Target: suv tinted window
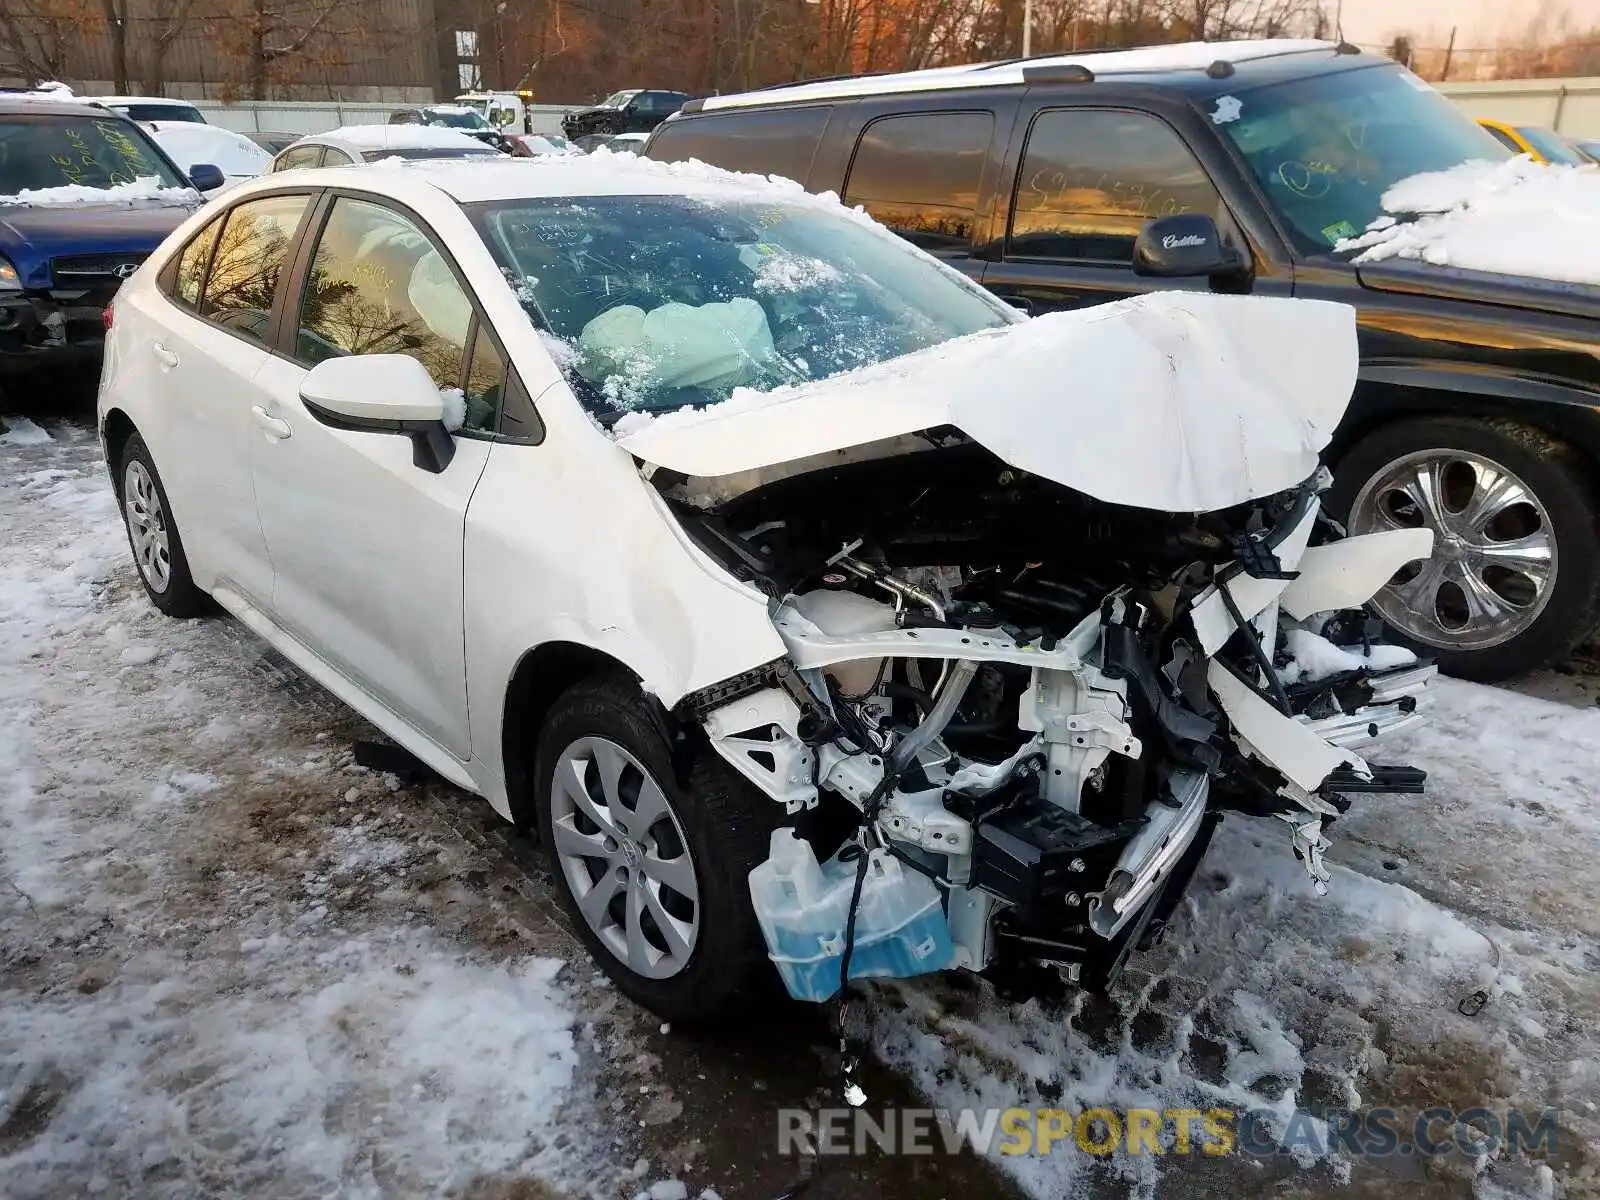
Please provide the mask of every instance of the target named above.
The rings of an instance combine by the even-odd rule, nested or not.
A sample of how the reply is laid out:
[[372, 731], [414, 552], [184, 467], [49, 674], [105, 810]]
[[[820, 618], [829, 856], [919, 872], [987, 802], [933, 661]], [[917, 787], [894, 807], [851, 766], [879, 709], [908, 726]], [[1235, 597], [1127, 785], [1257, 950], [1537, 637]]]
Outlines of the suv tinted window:
[[277, 171], [315, 167], [320, 163], [324, 148], [319, 145], [309, 145], [289, 149], [279, 156], [272, 170]]
[[942, 112], [881, 118], [871, 123], [861, 135], [844, 189], [846, 203], [863, 205], [874, 218], [922, 248], [934, 251], [965, 251], [970, 247], [981, 172], [989, 150], [994, 120], [989, 112]]
[[1016, 257], [1073, 259], [1131, 263], [1135, 236], [1148, 220], [1189, 212], [1219, 216], [1220, 196], [1194, 155], [1170, 126], [1148, 114], [1100, 110], [1058, 110], [1039, 113], [1030, 130], [1018, 178], [1007, 252]]
[[180, 253], [170, 289], [167, 293], [175, 302], [189, 309], [197, 309], [205, 274], [217, 236], [223, 222], [218, 219], [212, 221], [193, 237]]
[[697, 159], [726, 169], [777, 175], [804, 183], [831, 113], [831, 106], [718, 113], [674, 120], [659, 127], [651, 143], [648, 157], [663, 161]]
[[244, 337], [266, 344], [273, 300], [293, 239], [310, 200], [305, 195], [267, 197], [241, 204], [229, 211], [220, 235], [198, 311], [200, 316]]
[[321, 233], [301, 300], [296, 357], [313, 364], [338, 355], [405, 353], [421, 361], [442, 389], [460, 388], [473, 309], [465, 291], [432, 241], [405, 215], [381, 205], [349, 198], [338, 198]]

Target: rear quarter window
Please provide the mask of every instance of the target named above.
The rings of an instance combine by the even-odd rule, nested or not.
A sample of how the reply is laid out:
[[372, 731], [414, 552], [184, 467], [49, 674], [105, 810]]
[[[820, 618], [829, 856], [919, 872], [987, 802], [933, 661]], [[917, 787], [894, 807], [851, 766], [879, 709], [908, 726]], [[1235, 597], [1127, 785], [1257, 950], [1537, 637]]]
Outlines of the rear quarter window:
[[985, 111], [950, 111], [886, 116], [875, 120], [862, 132], [851, 164], [844, 193], [845, 203], [862, 206], [878, 221], [920, 247], [935, 253], [966, 253], [971, 246], [982, 171], [989, 152], [994, 125], [993, 113]]
[[650, 143], [648, 157], [662, 161], [699, 160], [725, 169], [766, 175], [775, 174], [804, 184], [832, 111], [831, 105], [808, 107], [715, 112], [677, 119], [660, 127]]

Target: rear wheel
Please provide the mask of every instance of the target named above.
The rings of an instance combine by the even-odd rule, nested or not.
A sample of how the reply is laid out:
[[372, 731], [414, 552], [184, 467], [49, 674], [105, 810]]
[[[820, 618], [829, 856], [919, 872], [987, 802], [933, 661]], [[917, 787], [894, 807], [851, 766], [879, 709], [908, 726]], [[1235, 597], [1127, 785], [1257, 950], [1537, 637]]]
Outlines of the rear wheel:
[[194, 583], [162, 482], [143, 439], [135, 432], [125, 444], [118, 476], [124, 520], [135, 563], [148, 596], [158, 609], [170, 617], [187, 618], [201, 615], [207, 609], [206, 596]]
[[706, 749], [680, 782], [661, 723], [635, 681], [614, 676], [581, 681], [558, 700], [539, 738], [535, 772], [535, 803], [540, 832], [561, 897], [590, 953], [627, 996], [668, 1020], [705, 1020], [724, 1011], [769, 971], [748, 891], [748, 872], [767, 857], [769, 836], [782, 811]]
[[1373, 598], [1372, 605], [1400, 641], [1437, 659], [1445, 671], [1465, 678], [1494, 680], [1526, 671], [1566, 655], [1593, 626], [1600, 603], [1600, 545], [1593, 496], [1570, 450], [1537, 430], [1509, 422], [1434, 416], [1405, 422], [1370, 433], [1340, 461], [1329, 505], [1353, 534], [1422, 526], [1435, 533], [1434, 557], [1405, 568]]

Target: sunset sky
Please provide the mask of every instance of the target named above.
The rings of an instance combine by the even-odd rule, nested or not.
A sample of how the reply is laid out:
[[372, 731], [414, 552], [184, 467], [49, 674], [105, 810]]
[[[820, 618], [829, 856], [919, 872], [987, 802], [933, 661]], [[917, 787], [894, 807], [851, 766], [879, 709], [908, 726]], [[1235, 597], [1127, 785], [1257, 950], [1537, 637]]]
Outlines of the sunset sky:
[[[1422, 44], [1432, 45], [1435, 36], [1443, 46], [1452, 25], [1458, 26], [1457, 44], [1466, 47], [1492, 46], [1505, 34], [1520, 29], [1539, 8], [1538, 0], [1344, 0], [1343, 27], [1346, 38], [1359, 43], [1382, 43], [1398, 32], [1412, 32]], [[1600, 26], [1600, 0], [1554, 0], [1551, 6], [1555, 11], [1564, 6], [1580, 26]], [[1327, 0], [1330, 8], [1338, 1]]]

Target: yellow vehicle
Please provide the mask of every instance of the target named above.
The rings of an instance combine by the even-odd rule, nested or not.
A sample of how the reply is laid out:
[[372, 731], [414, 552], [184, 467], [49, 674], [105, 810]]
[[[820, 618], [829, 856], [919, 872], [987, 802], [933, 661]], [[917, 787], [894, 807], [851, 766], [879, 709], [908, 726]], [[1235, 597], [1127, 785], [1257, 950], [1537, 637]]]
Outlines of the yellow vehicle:
[[1559, 134], [1553, 131], [1533, 126], [1515, 126], [1505, 122], [1487, 118], [1479, 118], [1478, 123], [1501, 142], [1516, 153], [1530, 155], [1536, 162], [1565, 165], [1586, 165], [1591, 161]]

